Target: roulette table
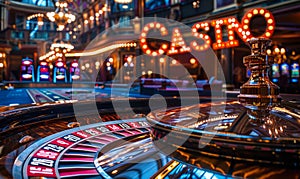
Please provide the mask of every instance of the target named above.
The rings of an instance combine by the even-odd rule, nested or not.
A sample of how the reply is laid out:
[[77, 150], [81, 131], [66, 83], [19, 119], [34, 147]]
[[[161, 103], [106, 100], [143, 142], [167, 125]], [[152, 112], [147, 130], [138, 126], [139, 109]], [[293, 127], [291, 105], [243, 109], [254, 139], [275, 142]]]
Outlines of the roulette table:
[[[8, 129], [2, 128], [2, 132], [7, 138], [1, 142], [7, 147], [2, 148], [1, 167], [1, 174], [3, 178], [50, 178], [164, 178], [240, 178], [281, 177], [286, 176], [293, 178], [299, 176], [298, 163], [298, 158], [288, 157], [297, 155], [298, 148], [286, 148], [280, 152], [278, 148], [268, 148], [268, 146], [255, 146], [252, 139], [256, 137], [248, 130], [248, 139], [240, 134], [239, 139], [232, 140], [231, 135], [224, 135], [225, 129], [233, 128], [239, 129], [234, 121], [245, 116], [245, 111], [237, 101], [227, 101], [224, 109], [218, 106], [224, 102], [212, 103], [208, 101], [203, 103], [185, 107], [181, 106], [179, 101], [174, 99], [167, 99], [170, 108], [163, 112], [160, 107], [150, 113], [147, 105], [148, 99], [134, 100], [134, 107], [139, 115], [129, 116], [125, 119], [121, 119], [115, 112], [109, 112], [111, 103], [107, 101], [99, 101], [99, 113], [103, 121], [88, 116], [79, 124], [72, 114], [67, 115], [68, 109], [73, 104], [58, 104], [51, 106], [40, 106], [28, 108], [14, 109], [14, 113], [7, 113], [10, 119], [17, 118], [18, 114], [34, 112], [51, 110], [56, 115], [60, 113], [60, 118], [53, 119], [53, 116], [35, 121], [29, 121], [25, 124], [15, 124]], [[206, 151], [194, 142], [203, 136], [202, 132], [208, 124], [220, 132], [207, 146], [211, 149]], [[297, 102], [286, 102], [286, 108], [275, 108], [278, 110], [297, 109]], [[288, 127], [279, 135], [283, 136], [288, 134], [287, 129], [291, 129], [293, 134], [299, 133], [298, 129]], [[250, 129], [261, 134], [266, 130], [257, 126]], [[294, 112], [284, 117], [282, 113], [277, 113], [292, 122], [293, 119], [289, 117], [298, 114]], [[244, 139], [254, 146], [246, 146], [242, 139]], [[64, 107], [64, 113], [54, 110]], [[192, 131], [187, 131], [186, 124], [191, 127]], [[291, 141], [298, 146], [298, 139]], [[218, 150], [218, 145], [227, 150]], [[218, 109], [226, 112], [219, 114]], [[211, 105], [218, 107], [211, 110]], [[270, 154], [271, 158], [261, 153]], [[234, 156], [230, 150], [235, 150]], [[195, 121], [195, 114], [199, 115]], [[175, 123], [181, 121], [180, 125]], [[4, 122], [5, 117], [1, 116]]]
[[251, 76], [248, 82], [242, 85], [238, 99], [232, 100], [212, 97], [206, 99], [180, 98], [164, 97], [141, 99], [107, 99], [91, 104], [87, 101], [77, 102], [72, 101], [46, 104], [17, 108], [1, 109], [5, 112], [0, 113], [1, 154], [0, 163], [0, 170], [2, 177], [19, 179], [54, 178], [155, 178], [159, 179], [180, 178], [300, 178], [300, 100], [286, 100], [281, 98], [278, 87], [269, 80], [267, 70], [271, 63], [265, 52], [267, 45], [271, 42], [267, 39], [260, 39], [251, 39], [249, 43], [252, 49], [251, 55], [244, 57], [244, 63], [251, 71]]
[[[199, 178], [214, 177], [212, 176], [224, 177], [223, 174], [189, 165], [184, 162], [179, 162], [171, 157], [163, 153], [155, 147], [151, 139], [151, 127], [145, 116], [151, 111], [147, 105], [150, 99], [133, 99], [132, 106], [136, 113], [134, 116], [124, 113], [122, 119], [115, 113], [110, 100], [104, 100], [97, 102], [99, 113], [102, 121], [94, 117], [87, 116], [78, 123], [72, 111], [73, 102], [52, 105], [28, 106], [12, 109], [8, 112], [2, 113], [1, 120], [7, 124], [1, 126], [2, 139], [1, 164], [0, 170], [2, 178], [148, 178], [155, 177], [162, 178], [177, 178], [189, 176]], [[175, 98], [171, 98], [166, 100], [170, 108], [180, 106], [180, 100]], [[80, 102], [81, 106], [86, 106], [88, 102]], [[119, 100], [118, 103], [123, 103], [123, 100]], [[162, 108], [157, 105], [157, 109]], [[47, 114], [52, 113], [52, 115], [42, 115]], [[22, 119], [18, 118], [22, 115]]]

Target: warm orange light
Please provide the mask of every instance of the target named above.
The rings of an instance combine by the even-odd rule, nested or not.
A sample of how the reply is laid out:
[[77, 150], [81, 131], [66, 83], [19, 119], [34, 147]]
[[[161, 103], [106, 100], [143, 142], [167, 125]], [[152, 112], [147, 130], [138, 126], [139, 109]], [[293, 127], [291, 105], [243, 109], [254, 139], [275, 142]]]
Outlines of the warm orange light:
[[165, 44], [163, 44], [162, 47], [163, 49], [167, 49], [169, 47]]
[[275, 28], [273, 26], [269, 26], [268, 28], [269, 30], [273, 30]]
[[147, 39], [146, 41], [147, 33], [152, 29], [156, 29], [160, 30], [160, 32], [162, 36], [167, 35], [168, 32], [167, 31], [164, 25], [157, 22], [151, 22], [153, 23], [148, 23], [143, 29], [141, 33], [141, 38], [140, 43], [142, 47], [142, 51], [149, 55], [156, 56], [160, 54], [160, 55], [165, 53], [167, 48], [167, 46], [165, 44], [161, 45], [161, 46], [158, 50], [154, 51], [151, 50], [147, 44]]
[[190, 61], [191, 64], [195, 64], [196, 63], [196, 59], [195, 58], [191, 58]]
[[209, 29], [209, 24], [206, 22], [201, 22], [193, 25], [192, 29], [195, 29], [193, 30], [192, 31], [192, 35], [196, 37], [197, 38], [202, 39], [204, 43], [200, 45], [198, 42], [194, 41], [193, 40], [190, 44], [193, 49], [199, 51], [206, 50], [210, 45], [210, 38], [207, 34], [199, 33], [198, 30], [203, 29], [207, 32], [210, 28]]
[[268, 19], [268, 23], [271, 24], [273, 23], [273, 20], [272, 19]]
[[64, 0], [60, 0], [55, 3], [56, 7], [56, 10], [53, 12], [48, 12], [46, 15], [50, 21], [55, 22], [57, 24], [58, 28], [59, 31], [63, 30], [66, 24], [67, 25], [69, 23], [74, 22], [76, 19], [75, 15], [74, 15], [69, 12], [68, 11], [68, 6], [67, 2], [63, 1]]
[[[254, 8], [256, 9], [249, 10], [244, 16], [240, 23], [235, 17], [232, 17], [214, 20], [210, 22], [201, 22], [194, 24], [191, 30], [192, 36], [197, 40], [192, 40], [189, 44], [190, 46], [186, 46], [186, 43], [179, 29], [175, 28], [173, 31], [170, 47], [166, 44], [162, 44], [159, 49], [155, 51], [150, 49], [147, 43], [146, 37], [150, 30], [158, 29], [160, 33], [163, 37], [168, 34], [168, 32], [164, 25], [157, 22], [153, 22], [146, 25], [141, 32], [141, 36], [140, 45], [145, 53], [155, 56], [166, 53], [172, 54], [184, 52], [189, 52], [191, 47], [193, 50], [200, 51], [207, 50], [211, 45], [211, 41], [210, 37], [205, 32], [208, 32], [210, 29], [210, 25], [214, 27], [215, 33], [215, 43], [212, 44], [213, 49], [218, 49], [234, 47], [239, 45], [238, 40], [237, 41], [234, 32], [236, 32], [242, 40], [246, 42], [247, 40], [252, 38], [251, 29], [250, 23], [252, 18], [256, 16], [260, 16], [264, 17], [267, 23], [267, 26], [264, 34], [256, 38], [265, 37], [270, 38], [274, 32], [275, 26], [275, 20], [272, 14], [268, 10], [261, 8]], [[223, 42], [223, 27], [227, 27], [228, 37], [228, 41]], [[201, 34], [199, 31], [205, 31]]]
[[270, 13], [265, 13], [265, 17], [268, 18], [270, 17]]
[[142, 38], [141, 41], [143, 43], [147, 42], [146, 41], [146, 39]]
[[[274, 32], [275, 20], [272, 14], [267, 10], [262, 8], [257, 8], [259, 9], [253, 9], [247, 12], [243, 18], [242, 21], [243, 22], [241, 26], [242, 27], [244, 31], [248, 31], [250, 21], [250, 17], [251, 18], [257, 15], [263, 16], [267, 22], [267, 25], [265, 33], [259, 37], [265, 37], [269, 38]], [[242, 38], [246, 40], [251, 38], [253, 37], [252, 35], [248, 33], [248, 34], [246, 33], [247, 38]], [[240, 37], [245, 36], [238, 33]], [[252, 15], [253, 13], [254, 15], [254, 16]]]
[[262, 9], [258, 12], [260, 12], [260, 14], [264, 14], [265, 13], [264, 9]]
[[[229, 48], [235, 46], [237, 41], [235, 38], [233, 30], [235, 26], [235, 23], [233, 22], [237, 21], [233, 18], [226, 18], [222, 19], [216, 20], [214, 24], [216, 24], [215, 27], [215, 29], [216, 43], [213, 43], [213, 49], [215, 50], [223, 48]], [[226, 26], [228, 31], [228, 33], [229, 41], [223, 42], [222, 26]], [[238, 46], [238, 43], [237, 44]]]
[[178, 53], [178, 49], [181, 53], [186, 52], [190, 52], [190, 48], [186, 46], [186, 44], [182, 37], [182, 35], [179, 30], [180, 29], [176, 28], [173, 31], [172, 41], [171, 44], [171, 49], [167, 52], [170, 54]]

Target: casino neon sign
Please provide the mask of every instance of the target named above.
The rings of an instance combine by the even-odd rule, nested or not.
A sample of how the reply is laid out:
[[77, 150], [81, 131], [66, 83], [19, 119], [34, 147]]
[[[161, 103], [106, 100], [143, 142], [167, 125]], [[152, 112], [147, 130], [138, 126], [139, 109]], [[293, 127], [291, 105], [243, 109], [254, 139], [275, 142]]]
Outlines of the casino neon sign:
[[[201, 51], [207, 50], [211, 46], [215, 50], [233, 47], [240, 45], [235, 36], [235, 33], [245, 42], [253, 37], [250, 30], [250, 20], [255, 16], [261, 16], [265, 18], [266, 22], [266, 28], [264, 34], [258, 37], [270, 38], [274, 32], [275, 26], [275, 20], [272, 14], [268, 10], [261, 8], [256, 8], [248, 11], [244, 16], [240, 22], [234, 17], [230, 17], [209, 21], [200, 22], [196, 23], [192, 26], [191, 32], [194, 37], [199, 40], [202, 40], [202, 42], [194, 40], [190, 42], [188, 47], [183, 37], [179, 29], [180, 28], [174, 28], [172, 33], [172, 37], [170, 45], [162, 44], [158, 49], [154, 50], [149, 47], [147, 40], [147, 35], [150, 30], [158, 30], [161, 36], [165, 36], [168, 35], [168, 31], [166, 27], [161, 23], [157, 22], [153, 22], [146, 24], [142, 30], [140, 40], [140, 45], [144, 53], [152, 56], [156, 56], [164, 54], [174, 54], [188, 52], [192, 50]], [[214, 27], [215, 37], [216, 42], [212, 43], [211, 37], [205, 33], [209, 31], [211, 27]], [[227, 27], [228, 40], [223, 42], [222, 27]]]

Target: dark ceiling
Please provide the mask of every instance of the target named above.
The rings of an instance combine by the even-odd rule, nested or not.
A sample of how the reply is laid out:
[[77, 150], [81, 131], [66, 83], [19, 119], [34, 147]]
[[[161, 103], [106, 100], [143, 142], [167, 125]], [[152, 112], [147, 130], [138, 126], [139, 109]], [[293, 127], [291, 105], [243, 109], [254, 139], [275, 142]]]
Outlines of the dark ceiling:
[[273, 36], [272, 35], [272, 40], [276, 43], [280, 44], [285, 47], [289, 49], [292, 49], [297, 51], [300, 52], [300, 45], [299, 41], [300, 37], [300, 11], [293, 11], [289, 13], [283, 13], [276, 15], [275, 16], [275, 23], [276, 21], [275, 28], [275, 32]]

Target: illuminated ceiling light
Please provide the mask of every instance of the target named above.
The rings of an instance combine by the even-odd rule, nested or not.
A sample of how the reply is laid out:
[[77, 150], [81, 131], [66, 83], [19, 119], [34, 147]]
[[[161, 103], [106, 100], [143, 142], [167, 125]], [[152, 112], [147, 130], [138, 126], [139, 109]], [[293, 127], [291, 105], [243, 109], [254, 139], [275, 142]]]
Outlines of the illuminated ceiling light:
[[196, 0], [198, 1], [194, 1], [192, 4], [194, 9], [195, 8], [200, 8], [200, 0]]
[[50, 48], [52, 50], [54, 49], [57, 50], [57, 48], [59, 52], [59, 49], [63, 49], [61, 50], [66, 49], [66, 50], [70, 49], [70, 50], [74, 49], [74, 46], [68, 43], [61, 42], [59, 43], [53, 43]]
[[67, 4], [68, 3], [63, 0], [60, 0], [56, 2], [56, 8], [55, 12], [49, 12], [46, 14], [50, 21], [55, 22], [57, 24], [59, 32], [60, 30], [61, 32], [64, 28], [66, 24], [74, 22], [76, 18], [75, 15], [72, 14], [68, 12]]
[[281, 48], [280, 51], [281, 54], [285, 54], [285, 52], [286, 52], [284, 48]]
[[34, 14], [27, 17], [28, 22], [29, 21], [35, 18], [37, 18], [37, 22], [39, 26], [42, 26], [44, 24], [43, 20], [44, 14], [43, 14], [37, 13], [39, 14]]
[[[53, 59], [59, 58], [63, 58], [67, 52], [69, 52], [74, 49], [74, 46], [67, 42], [65, 42], [58, 40], [60, 41], [57, 41], [50, 45], [52, 46], [49, 48], [53, 51], [54, 50], [54, 55], [53, 53], [53, 52], [49, 53], [49, 55], [53, 55], [54, 56]], [[47, 58], [48, 55], [44, 56]]]
[[30, 16], [27, 17], [27, 20], [31, 20], [31, 19], [40, 17], [44, 17], [44, 14], [37, 13], [39, 14], [34, 14]]

